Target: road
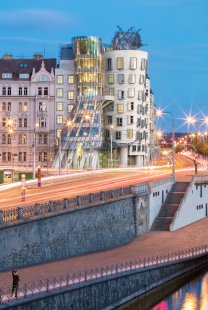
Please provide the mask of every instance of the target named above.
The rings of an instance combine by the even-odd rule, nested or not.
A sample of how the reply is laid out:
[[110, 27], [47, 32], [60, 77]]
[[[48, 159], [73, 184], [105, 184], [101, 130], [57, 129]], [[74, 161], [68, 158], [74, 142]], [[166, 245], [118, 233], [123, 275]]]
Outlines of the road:
[[[52, 200], [56, 200], [79, 195], [88, 194], [91, 192], [98, 192], [114, 188], [126, 186], [156, 180], [171, 175], [171, 167], [166, 166], [161, 168], [153, 169], [144, 169], [140, 170], [136, 169], [121, 169], [92, 172], [92, 175], [85, 175], [79, 174], [75, 177], [60, 181], [61, 180], [43, 184], [41, 188], [37, 188], [37, 185], [29, 186], [26, 189], [26, 197], [25, 201], [21, 201], [21, 187], [11, 189], [1, 192], [0, 209], [9, 209], [20, 206], [25, 206]], [[176, 155], [177, 179], [194, 172], [188, 169], [193, 166], [193, 161], [182, 155]], [[165, 166], [169, 160], [167, 157], [162, 157], [158, 163], [160, 165]]]

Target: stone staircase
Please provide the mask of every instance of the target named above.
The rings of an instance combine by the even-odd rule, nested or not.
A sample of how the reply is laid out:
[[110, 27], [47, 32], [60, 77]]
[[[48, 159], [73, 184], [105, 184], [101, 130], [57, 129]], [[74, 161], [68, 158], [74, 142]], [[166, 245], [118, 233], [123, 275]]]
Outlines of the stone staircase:
[[170, 192], [168, 194], [165, 201], [162, 206], [159, 212], [152, 225], [151, 230], [152, 231], [169, 231], [170, 225], [177, 210], [183, 197], [184, 197], [186, 190], [190, 183], [188, 182], [176, 182], [172, 187]]

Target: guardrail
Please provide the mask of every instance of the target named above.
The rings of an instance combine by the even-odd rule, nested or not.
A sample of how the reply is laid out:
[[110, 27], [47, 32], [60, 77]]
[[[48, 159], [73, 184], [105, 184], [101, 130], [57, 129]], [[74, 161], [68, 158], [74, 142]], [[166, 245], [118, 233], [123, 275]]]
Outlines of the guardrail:
[[158, 266], [165, 263], [173, 263], [178, 261], [182, 261], [208, 254], [208, 245], [204, 245], [202, 246], [193, 248], [186, 250], [182, 250], [172, 253], [168, 253], [164, 255], [145, 258], [118, 264], [94, 269], [86, 270], [82, 272], [70, 274], [66, 274], [59, 277], [53, 277], [42, 280], [36, 282], [34, 281], [30, 283], [25, 283], [19, 286], [18, 289], [17, 297], [11, 297], [11, 287], [4, 289], [0, 289], [0, 304], [7, 303], [16, 299], [20, 299], [32, 296], [62, 288], [70, 287], [81, 284], [91, 281], [99, 279], [104, 279], [108, 276], [120, 275], [125, 272], [134, 271], [145, 268]]
[[125, 196], [132, 194], [132, 190], [131, 185], [127, 187], [117, 188], [116, 189], [104, 191], [96, 193], [91, 193], [87, 195], [79, 195], [75, 197], [67, 198], [60, 200], [51, 201], [43, 203], [37, 203], [31, 206], [19, 207], [8, 210], [0, 210], [0, 224], [6, 223], [17, 220], [22, 219], [29, 218], [35, 216], [67, 209], [79, 206], [84, 206], [104, 201], [106, 202], [113, 198], [117, 198]]

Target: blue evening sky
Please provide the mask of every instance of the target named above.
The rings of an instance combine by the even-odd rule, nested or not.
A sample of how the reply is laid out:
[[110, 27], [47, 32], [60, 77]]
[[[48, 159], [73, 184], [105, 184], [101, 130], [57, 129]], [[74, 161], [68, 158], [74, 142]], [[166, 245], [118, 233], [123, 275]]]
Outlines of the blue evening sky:
[[[142, 47], [149, 52], [149, 71], [152, 89], [155, 95], [155, 101], [156, 105], [174, 113], [177, 118], [182, 118], [191, 111], [194, 115], [200, 111], [208, 115], [208, 0], [108, 0], [104, 1], [92, 0], [12, 0], [1, 2], [0, 21], [0, 54], [11, 53], [15, 56], [31, 57], [34, 52], [43, 51], [45, 42], [46, 57], [58, 57], [58, 44], [70, 42], [72, 36], [87, 35], [93, 35], [101, 37], [104, 43], [110, 43], [111, 39], [119, 24], [125, 30], [132, 26], [141, 30], [140, 34], [146, 46]], [[169, 131], [169, 122], [166, 115], [163, 121], [158, 125], [163, 127], [167, 125]], [[180, 127], [182, 121], [177, 120], [176, 129], [186, 131], [186, 126]]]

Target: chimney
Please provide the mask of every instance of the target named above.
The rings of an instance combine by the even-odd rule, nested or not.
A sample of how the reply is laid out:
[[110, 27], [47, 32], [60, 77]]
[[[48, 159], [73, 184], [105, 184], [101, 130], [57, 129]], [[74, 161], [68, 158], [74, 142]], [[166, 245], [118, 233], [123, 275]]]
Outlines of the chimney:
[[12, 60], [13, 59], [13, 55], [11, 54], [4, 54], [2, 58], [5, 60]]
[[41, 53], [34, 53], [33, 55], [33, 59], [38, 60], [43, 60], [43, 54]]

